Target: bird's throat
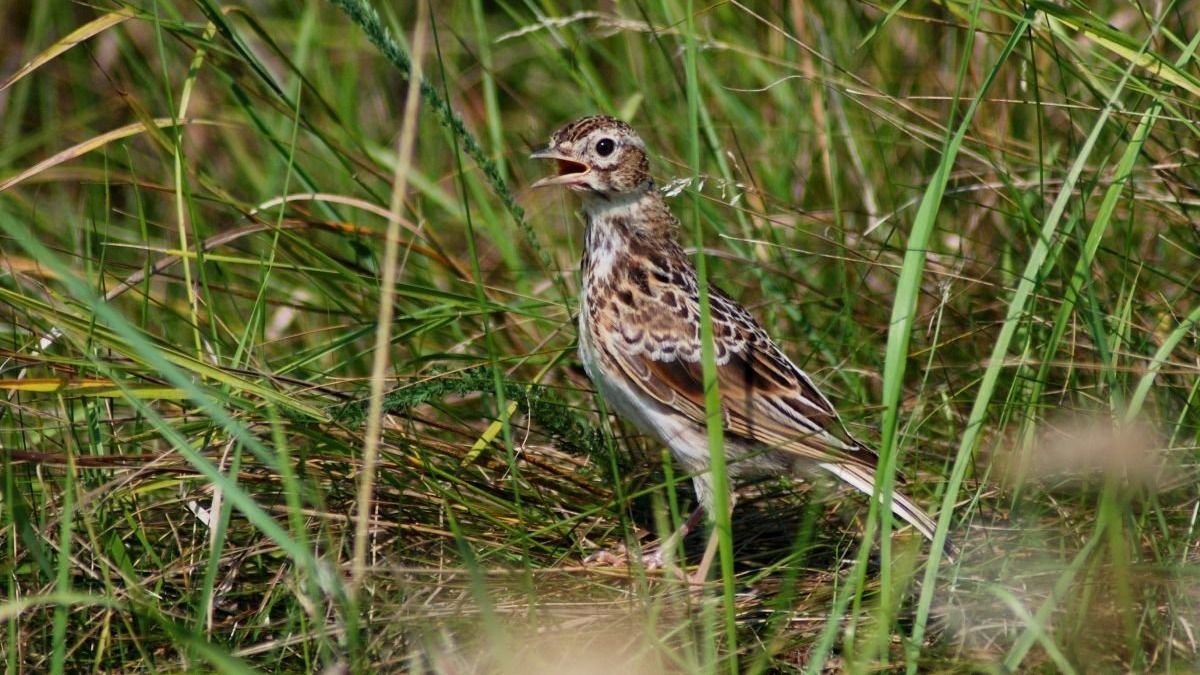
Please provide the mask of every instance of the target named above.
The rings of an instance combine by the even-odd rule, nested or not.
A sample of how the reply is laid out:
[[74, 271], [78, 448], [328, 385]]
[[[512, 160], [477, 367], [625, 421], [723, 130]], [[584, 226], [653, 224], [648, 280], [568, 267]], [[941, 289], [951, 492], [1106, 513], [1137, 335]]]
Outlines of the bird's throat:
[[645, 258], [652, 255], [684, 258], [677, 240], [678, 223], [661, 194], [650, 183], [645, 189], [606, 201], [590, 200], [585, 204], [584, 211], [586, 218], [585, 250], [582, 266], [585, 278], [602, 281], [622, 265], [626, 258]]

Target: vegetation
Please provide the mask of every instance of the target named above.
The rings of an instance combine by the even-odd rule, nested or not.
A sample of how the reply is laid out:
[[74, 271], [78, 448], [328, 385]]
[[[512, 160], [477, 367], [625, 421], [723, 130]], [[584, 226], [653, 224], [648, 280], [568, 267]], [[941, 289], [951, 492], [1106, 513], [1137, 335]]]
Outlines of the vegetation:
[[[458, 672], [1177, 671], [1200, 669], [1200, 494], [1197, 468], [1200, 443], [1200, 5], [1189, 0], [865, 2], [400, 2], [183, 2], [0, 3], [0, 631], [0, 656], [9, 672], [158, 671]], [[687, 517], [691, 485], [656, 445], [608, 413], [577, 365], [573, 319], [582, 228], [570, 195], [526, 189], [546, 169], [525, 158], [563, 122], [598, 111], [628, 119], [645, 137], [691, 246], [706, 256], [710, 277], [748, 306], [837, 403], [853, 432], [880, 449], [885, 470], [907, 476], [906, 493], [940, 515], [940, 531], [960, 552], [950, 560], [862, 498], [826, 482], [769, 481], [742, 488], [730, 538], [734, 560], [703, 593], [692, 593], [669, 572], [583, 566], [595, 549], [646, 545]], [[704, 537], [685, 542], [693, 562]]]

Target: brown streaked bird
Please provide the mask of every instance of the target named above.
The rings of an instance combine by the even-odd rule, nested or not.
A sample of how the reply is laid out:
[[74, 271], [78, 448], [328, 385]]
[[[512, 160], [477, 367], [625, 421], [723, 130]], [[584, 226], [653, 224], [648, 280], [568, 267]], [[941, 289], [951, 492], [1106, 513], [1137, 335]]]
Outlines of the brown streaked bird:
[[[578, 334], [579, 353], [586, 371], [606, 402], [620, 415], [667, 445], [692, 478], [701, 508], [712, 517], [713, 491], [701, 364], [700, 313], [697, 272], [678, 240], [679, 224], [651, 179], [645, 143], [628, 124], [608, 116], [589, 116], [567, 124], [553, 134], [549, 145], [531, 156], [556, 162], [557, 174], [536, 181], [532, 187], [563, 185], [581, 196], [586, 224]], [[809, 376], [788, 359], [746, 309], [712, 285], [709, 295], [728, 472], [731, 481], [754, 476], [827, 472], [870, 496], [876, 480], [877, 453], [849, 435], [832, 405]], [[932, 540], [936, 523], [919, 507], [897, 491], [892, 496], [892, 512]], [[669, 538], [647, 562], [661, 563], [663, 554], [698, 521], [699, 509], [680, 530]], [[692, 581], [704, 581], [716, 549], [715, 531]]]

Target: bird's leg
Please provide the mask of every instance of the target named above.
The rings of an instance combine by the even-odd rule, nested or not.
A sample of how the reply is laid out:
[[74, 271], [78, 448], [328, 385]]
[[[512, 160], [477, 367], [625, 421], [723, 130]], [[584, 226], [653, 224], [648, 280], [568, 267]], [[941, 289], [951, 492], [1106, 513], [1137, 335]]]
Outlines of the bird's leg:
[[[694, 586], [703, 586], [707, 580], [709, 569], [719, 549], [719, 534], [716, 528], [716, 523], [714, 519], [706, 547], [699, 566], [693, 573], [687, 576], [687, 581]], [[734, 499], [732, 494], [729, 501], [729, 511], [731, 518], [733, 513]]]
[[699, 566], [692, 574], [688, 575], [687, 579], [690, 584], [697, 586], [701, 586], [705, 584], [711, 564], [719, 548], [719, 538], [718, 533], [714, 527], [710, 534], [704, 553]]
[[[641, 559], [644, 567], [648, 570], [674, 568], [672, 560], [676, 549], [683, 538], [696, 528], [704, 512], [703, 506], [698, 506], [682, 525], [666, 538], [657, 543], [644, 547]], [[629, 555], [625, 545], [620, 543], [615, 550], [604, 549], [590, 555], [584, 561], [584, 565], [629, 566]]]
[[672, 559], [680, 543], [699, 523], [704, 512], [703, 506], [697, 506], [682, 525], [666, 538], [656, 544], [646, 548], [642, 557], [644, 566], [648, 569], [652, 569], [673, 567]]

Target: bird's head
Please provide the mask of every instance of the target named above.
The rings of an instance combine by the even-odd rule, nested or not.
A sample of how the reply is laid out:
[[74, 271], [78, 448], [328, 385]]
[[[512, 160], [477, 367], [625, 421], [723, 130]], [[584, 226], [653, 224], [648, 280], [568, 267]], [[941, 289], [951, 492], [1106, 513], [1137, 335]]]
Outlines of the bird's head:
[[610, 116], [590, 116], [573, 121], [554, 132], [548, 146], [534, 153], [531, 158], [555, 160], [557, 173], [534, 182], [533, 187], [562, 185], [572, 189], [606, 198], [610, 198], [644, 189], [650, 182], [649, 166], [643, 141], [628, 124]]

